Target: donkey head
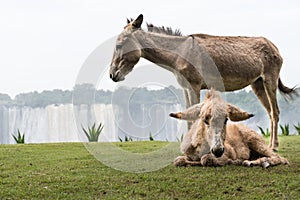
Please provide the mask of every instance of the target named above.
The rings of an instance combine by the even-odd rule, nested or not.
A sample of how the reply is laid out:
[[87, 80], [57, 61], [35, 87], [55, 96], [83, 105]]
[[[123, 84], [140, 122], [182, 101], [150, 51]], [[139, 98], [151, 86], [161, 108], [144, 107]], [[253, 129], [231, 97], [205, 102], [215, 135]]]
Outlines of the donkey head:
[[141, 25], [143, 21], [143, 15], [141, 14], [134, 20], [128, 20], [127, 18], [127, 24], [117, 38], [115, 47], [111, 64], [110, 65], [110, 78], [114, 81], [116, 82], [124, 80], [126, 75], [132, 70], [134, 66], [139, 60], [141, 56], [141, 48], [139, 45], [139, 43], [135, 37], [134, 34], [137, 30], [140, 30]]
[[253, 114], [250, 114], [230, 104], [223, 101], [219, 93], [211, 89], [206, 95], [206, 99], [201, 103], [193, 106], [189, 108], [185, 111], [177, 113], [171, 113], [170, 116], [175, 118], [187, 120], [196, 120], [197, 126], [196, 130], [192, 128], [190, 131], [196, 131], [192, 134], [199, 134], [200, 137], [204, 137], [210, 147], [210, 151], [217, 157], [223, 156], [224, 150], [224, 144], [226, 136], [226, 125], [228, 118], [232, 121], [240, 121], [245, 120], [254, 116]]

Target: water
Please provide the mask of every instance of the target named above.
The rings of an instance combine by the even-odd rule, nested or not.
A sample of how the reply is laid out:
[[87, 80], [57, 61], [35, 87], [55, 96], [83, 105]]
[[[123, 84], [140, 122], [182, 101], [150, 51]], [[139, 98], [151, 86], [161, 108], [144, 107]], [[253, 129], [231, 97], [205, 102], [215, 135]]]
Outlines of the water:
[[183, 109], [179, 104], [153, 105], [136, 105], [128, 108], [116, 105], [107, 104], [83, 105], [63, 104], [65, 105], [50, 105], [44, 108], [38, 108], [15, 106], [10, 107], [4, 106], [0, 106], [0, 144], [15, 144], [12, 134], [17, 134], [18, 128], [22, 134], [25, 133], [25, 143], [38, 143], [61, 142], [86, 142], [87, 138], [82, 131], [82, 127], [86, 128], [94, 123], [99, 124], [100, 122], [105, 126], [99, 138], [99, 141], [119, 141], [119, 138], [124, 139], [126, 135], [134, 140], [149, 140], [149, 134], [151, 133], [155, 140], [170, 141], [176, 141], [182, 134], [186, 132], [186, 123], [169, 117], [168, 114], [171, 112], [176, 112]]

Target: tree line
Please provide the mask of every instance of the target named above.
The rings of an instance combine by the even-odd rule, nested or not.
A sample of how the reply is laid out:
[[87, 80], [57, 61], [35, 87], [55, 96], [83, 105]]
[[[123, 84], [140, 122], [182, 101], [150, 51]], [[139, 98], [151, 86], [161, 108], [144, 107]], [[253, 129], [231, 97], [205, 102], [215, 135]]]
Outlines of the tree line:
[[49, 105], [70, 104], [89, 104], [87, 105], [96, 104], [108, 104], [115, 103], [122, 104], [127, 103], [128, 100], [132, 102], [129, 103], [143, 103], [145, 104], [158, 103], [156, 102], [174, 104], [185, 101], [183, 99], [182, 91], [172, 86], [159, 90], [150, 90], [146, 88], [132, 88], [122, 87], [118, 88], [114, 91], [97, 90], [93, 85], [89, 84], [80, 84], [82, 85], [77, 85], [71, 90], [66, 90], [56, 89], [51, 91], [47, 90], [40, 92], [32, 92], [17, 94], [13, 100], [9, 95], [0, 93], [0, 105], [7, 106], [24, 106], [36, 108], [37, 107], [45, 107]]
[[[185, 104], [183, 92], [181, 89], [171, 86], [158, 90], [150, 90], [146, 88], [132, 88], [120, 87], [113, 91], [97, 90], [92, 84], [80, 84], [82, 85], [77, 85], [71, 90], [64, 90], [56, 89], [51, 91], [33, 92], [18, 94], [13, 100], [8, 94], [0, 94], [0, 105], [5, 106], [24, 106], [36, 108], [37, 107], [45, 107], [49, 105], [72, 104], [78, 105], [81, 104], [86, 104], [90, 105], [95, 104], [128, 104], [132, 105], [139, 104]], [[267, 113], [253, 92], [244, 90], [240, 90], [235, 92], [227, 92], [223, 95], [226, 101], [231, 103], [249, 112], [254, 113], [258, 122], [262, 120], [268, 121]], [[278, 94], [278, 102], [281, 112], [280, 117], [281, 121], [285, 123], [289, 121], [300, 121], [300, 97], [298, 96], [287, 102], [282, 96]], [[205, 91], [201, 91], [202, 99], [205, 95]]]

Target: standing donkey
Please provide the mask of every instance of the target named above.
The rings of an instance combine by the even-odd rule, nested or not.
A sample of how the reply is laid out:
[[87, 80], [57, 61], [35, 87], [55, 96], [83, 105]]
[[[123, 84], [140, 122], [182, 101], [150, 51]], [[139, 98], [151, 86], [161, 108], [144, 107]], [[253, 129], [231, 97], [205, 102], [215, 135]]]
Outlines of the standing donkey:
[[241, 37], [215, 36], [203, 34], [194, 34], [187, 36], [181, 36], [178, 31], [173, 32], [171, 29], [157, 28], [148, 25], [148, 32], [141, 29], [143, 19], [143, 15], [139, 15], [135, 20], [127, 20], [127, 24], [117, 38], [114, 52], [110, 67], [110, 78], [116, 82], [124, 80], [126, 75], [130, 73], [141, 57], [142, 57], [172, 72], [175, 76], [179, 84], [183, 87], [186, 99], [186, 108], [200, 102], [200, 90], [213, 87], [220, 91], [231, 91], [238, 90], [250, 85], [254, 92], [265, 108], [269, 115], [271, 128], [270, 129], [271, 134], [269, 146], [275, 151], [278, 147], [278, 136], [277, 138], [279, 115], [279, 109], [277, 104], [276, 93], [277, 88], [285, 95], [290, 96], [295, 93], [295, 89], [284, 86], [279, 76], [279, 74], [283, 61], [276, 46], [267, 39], [263, 37]]
[[204, 101], [189, 108], [185, 111], [177, 113], [171, 113], [170, 116], [175, 118], [187, 120], [196, 120], [187, 134], [185, 135], [181, 144], [181, 150], [184, 155], [176, 158], [174, 162], [174, 166], [198, 166], [221, 166], [230, 164], [250, 166], [257, 165], [267, 168], [267, 167], [282, 164], [288, 164], [288, 161], [284, 158], [273, 152], [265, 143], [262, 137], [258, 135], [255, 131], [241, 124], [227, 124], [227, 120], [228, 118], [233, 121], [241, 121], [254, 116], [230, 104], [224, 102], [218, 91], [210, 90], [207, 94]]

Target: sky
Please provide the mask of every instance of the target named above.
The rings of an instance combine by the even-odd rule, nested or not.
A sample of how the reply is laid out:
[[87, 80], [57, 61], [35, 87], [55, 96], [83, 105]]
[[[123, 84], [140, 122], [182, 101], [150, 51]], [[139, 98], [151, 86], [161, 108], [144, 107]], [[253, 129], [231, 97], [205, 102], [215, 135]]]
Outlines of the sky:
[[[91, 53], [106, 41], [119, 34], [126, 24], [126, 18], [134, 18], [143, 13], [145, 22], [150, 22], [156, 25], [163, 25], [181, 29], [183, 34], [202, 33], [217, 35], [263, 36], [271, 40], [279, 49], [284, 61], [280, 75], [284, 84], [291, 87], [300, 84], [300, 66], [299, 62], [300, 42], [298, 38], [300, 34], [300, 1], [294, 0], [283, 1], [279, 0], [228, 0], [224, 1], [208, 0], [183, 1], [155, 0], [149, 1], [131, 0], [121, 1], [111, 0], [107, 1], [93, 0], [12, 0], [8, 1], [0, 0], [0, 93], [5, 93], [13, 97], [19, 93], [57, 89], [72, 89], [82, 66]], [[109, 89], [114, 83], [106, 76], [101, 83], [103, 88]], [[151, 67], [150, 75], [165, 73], [157, 67]], [[139, 70], [135, 70], [129, 75], [133, 77]], [[165, 76], [171, 76], [167, 71]]]

